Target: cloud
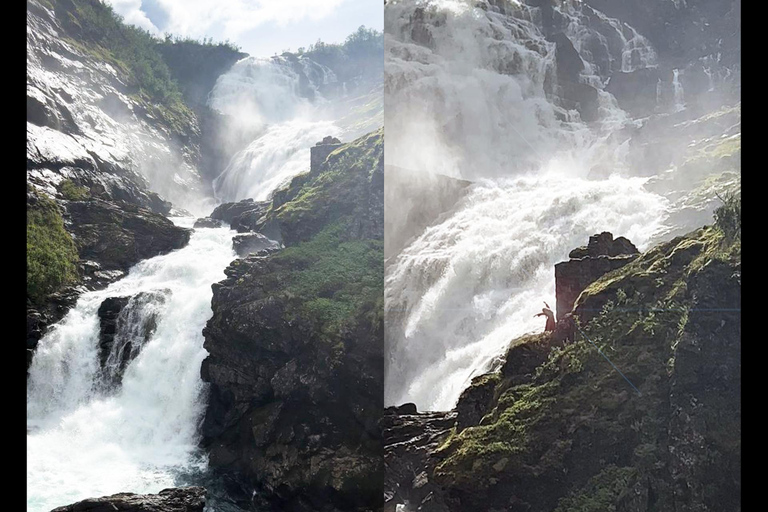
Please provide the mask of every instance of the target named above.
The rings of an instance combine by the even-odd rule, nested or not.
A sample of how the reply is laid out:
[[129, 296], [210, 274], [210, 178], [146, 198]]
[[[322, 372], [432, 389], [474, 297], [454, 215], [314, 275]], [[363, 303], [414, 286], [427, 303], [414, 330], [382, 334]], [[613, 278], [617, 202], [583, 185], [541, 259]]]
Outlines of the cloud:
[[343, 3], [349, 0], [230, 0], [218, 2], [207, 0], [153, 0], [152, 11], [162, 10], [163, 17], [154, 19], [146, 7], [142, 10], [142, 0], [107, 0], [120, 15], [128, 22], [157, 34], [169, 32], [175, 35], [195, 37], [211, 36], [217, 39], [226, 39], [235, 40], [238, 36], [263, 24], [275, 24], [281, 27], [304, 21], [317, 21], [328, 17]]
[[142, 0], [107, 0], [112, 6], [115, 12], [122, 16], [125, 22], [149, 31], [154, 34], [158, 35], [161, 33], [157, 26], [149, 19], [145, 12], [141, 10], [141, 6]]

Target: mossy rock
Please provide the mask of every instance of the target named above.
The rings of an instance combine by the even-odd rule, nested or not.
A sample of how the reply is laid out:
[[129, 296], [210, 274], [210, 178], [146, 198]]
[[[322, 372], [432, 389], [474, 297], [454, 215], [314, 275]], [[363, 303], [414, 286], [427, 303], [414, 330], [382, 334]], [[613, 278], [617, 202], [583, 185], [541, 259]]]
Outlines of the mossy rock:
[[[490, 394], [482, 388], [490, 384], [496, 387], [482, 419], [453, 435], [435, 452], [434, 480], [445, 489], [447, 500], [460, 510], [515, 509], [578, 512], [621, 510], [618, 504], [626, 500], [653, 501], [664, 511], [683, 498], [673, 492], [675, 475], [667, 469], [677, 449], [696, 459], [705, 470], [677, 470], [710, 483], [688, 482], [700, 492], [692, 500], [722, 504], [738, 499], [727, 479], [708, 495], [705, 488], [718, 480], [715, 460], [729, 468], [738, 460], [739, 413], [724, 385], [738, 378], [739, 370], [732, 339], [738, 339], [738, 309], [701, 313], [696, 309], [731, 304], [740, 290], [740, 242], [729, 241], [719, 226], [709, 226], [655, 247], [624, 267], [604, 276], [581, 294], [574, 309], [579, 322], [575, 342], [559, 347], [547, 345], [548, 334], [531, 335], [512, 342], [505, 365], [497, 376], [475, 381], [467, 393]], [[689, 398], [673, 398], [683, 390], [700, 401], [687, 414], [698, 417], [697, 433], [718, 449], [703, 452], [688, 439], [690, 426], [676, 416], [677, 407], [687, 407]], [[717, 384], [700, 384], [703, 375], [712, 375]], [[727, 406], [730, 413], [721, 419], [714, 412]], [[694, 348], [705, 342], [709, 347], [706, 354]], [[716, 337], [710, 333], [723, 329]]]
[[72, 238], [65, 229], [61, 213], [55, 202], [43, 193], [38, 193], [32, 187], [28, 191], [27, 214], [27, 297], [34, 303], [39, 303], [48, 295], [57, 291], [64, 286], [75, 283], [79, 279], [77, 269], [78, 253]]

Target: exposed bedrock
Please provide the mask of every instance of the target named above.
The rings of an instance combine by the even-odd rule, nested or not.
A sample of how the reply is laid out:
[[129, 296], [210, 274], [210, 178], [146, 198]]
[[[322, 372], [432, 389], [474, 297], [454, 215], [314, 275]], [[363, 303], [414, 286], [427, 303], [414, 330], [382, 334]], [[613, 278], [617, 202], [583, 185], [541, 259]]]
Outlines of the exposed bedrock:
[[[345, 144], [329, 155], [318, 170], [298, 176], [268, 204], [259, 225], [279, 224], [286, 247], [274, 253], [268, 248], [235, 261], [225, 271], [227, 279], [213, 285], [212, 316], [203, 332], [208, 355], [201, 368], [202, 379], [210, 384], [210, 394], [202, 432], [210, 463], [216, 474], [239, 482], [240, 487], [256, 491], [264, 507], [279, 510], [370, 510], [380, 508], [383, 473], [380, 435], [377, 422], [383, 408], [383, 328], [380, 299], [383, 294], [383, 189], [382, 130]], [[247, 201], [221, 207], [211, 216], [228, 220], [254, 209], [254, 202]], [[236, 243], [273, 244], [260, 232], [236, 236]]]
[[121, 493], [99, 498], [90, 498], [71, 505], [56, 508], [51, 512], [112, 512], [116, 511], [127, 512], [203, 512], [206, 501], [206, 490], [202, 487], [188, 487], [184, 488], [177, 488], [165, 489], [156, 494], [147, 494], [143, 495], [130, 493]]
[[111, 297], [104, 300], [98, 309], [99, 323], [99, 357], [104, 384], [110, 386], [118, 385], [122, 379], [123, 373], [129, 362], [136, 358], [145, 344], [156, 331], [158, 318], [171, 291], [163, 290], [143, 292], [130, 297]]
[[[582, 291], [573, 310], [579, 326], [574, 341], [567, 341], [562, 321], [553, 333], [530, 334], [511, 341], [504, 363], [498, 370], [475, 378], [461, 396], [454, 411], [436, 414], [392, 409], [381, 421], [385, 446], [387, 511], [399, 505], [426, 512], [466, 512], [495, 510], [569, 512], [612, 510], [619, 512], [666, 510], [709, 512], [740, 509], [741, 476], [740, 361], [740, 241], [729, 238], [717, 227], [705, 227], [636, 255], [631, 262], [599, 277]], [[593, 239], [593, 253], [610, 252], [614, 242], [604, 236]], [[598, 352], [597, 347], [610, 357], [613, 366]], [[577, 252], [589, 253], [589, 245]]]
[[612, 233], [604, 232], [590, 237], [588, 246], [575, 249], [569, 253], [570, 260], [555, 265], [556, 296], [556, 312], [558, 321], [572, 310], [574, 304], [580, 293], [590, 284], [606, 273], [621, 267], [633, 261], [639, 254], [637, 249], [627, 238], [619, 237], [614, 240]]
[[176, 226], [165, 217], [128, 203], [114, 203], [95, 199], [84, 201], [71, 201], [66, 206], [70, 230], [73, 234], [81, 258], [98, 261], [104, 268], [126, 270], [139, 261], [184, 247], [189, 242], [190, 230]]

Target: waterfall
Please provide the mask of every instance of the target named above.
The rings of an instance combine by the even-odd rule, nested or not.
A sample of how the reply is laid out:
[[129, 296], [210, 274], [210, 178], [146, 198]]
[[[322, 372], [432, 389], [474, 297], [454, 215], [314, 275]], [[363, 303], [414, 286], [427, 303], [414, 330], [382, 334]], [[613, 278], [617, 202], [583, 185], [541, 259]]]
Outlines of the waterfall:
[[663, 199], [643, 189], [643, 179], [614, 177], [601, 181], [591, 181], [572, 176], [569, 168], [553, 168], [530, 176], [477, 183], [445, 220], [428, 229], [401, 252], [387, 270], [385, 285], [385, 301], [388, 345], [385, 402], [391, 404], [413, 402], [426, 411], [450, 409], [473, 376], [485, 372], [513, 339], [527, 332], [543, 330], [544, 324], [533, 316], [540, 311], [544, 301], [554, 304], [554, 264], [565, 259], [570, 250], [585, 243], [589, 235], [606, 230], [626, 236], [644, 249], [660, 227], [659, 220], [667, 204]]
[[[660, 232], [668, 202], [644, 188], [644, 178], [626, 177], [626, 140], [617, 134], [632, 121], [609, 93], [598, 89], [599, 120], [588, 127], [549, 98], [555, 70], [555, 46], [544, 37], [538, 8], [506, 3], [503, 10], [483, 1], [435, 0], [416, 3], [393, 0], [385, 7], [385, 123], [387, 127], [386, 163], [428, 175], [435, 172], [475, 181], [464, 198], [387, 262], [385, 277], [386, 348], [385, 404], [413, 402], [422, 410], [449, 410], [473, 376], [487, 371], [504, 353], [510, 340], [526, 332], [543, 330], [543, 323], [533, 315], [541, 310], [543, 300], [554, 304], [554, 264], [567, 258], [569, 250], [586, 243], [589, 236], [604, 229], [629, 238], [642, 249]], [[579, 4], [566, 2], [559, 12], [569, 20], [566, 33], [585, 62], [582, 80], [599, 89], [611, 71], [627, 71], [655, 64], [655, 54], [646, 40], [630, 27]], [[411, 179], [414, 187], [424, 179]]]
[[685, 100], [683, 87], [680, 81], [680, 71], [677, 69], [673, 69], [673, 83], [674, 93], [675, 111], [677, 112], [681, 111], [685, 109]]
[[343, 132], [329, 117], [324, 107], [327, 102], [322, 95], [323, 87], [338, 82], [332, 70], [304, 57], [289, 59], [284, 57], [262, 58], [248, 57], [239, 61], [226, 73], [219, 77], [209, 96], [209, 106], [233, 118], [235, 129], [251, 128], [257, 133], [256, 138], [244, 149], [234, 155], [226, 168], [213, 182], [214, 194], [219, 201], [225, 202], [251, 198], [259, 200], [267, 199], [270, 193], [299, 173], [308, 170], [310, 147], [327, 135], [338, 136]]
[[[175, 477], [181, 472], [204, 468], [207, 461], [197, 452], [198, 428], [205, 406], [205, 387], [200, 378], [200, 364], [207, 354], [203, 347], [202, 329], [211, 315], [212, 283], [225, 278], [223, 270], [235, 257], [231, 247], [231, 229], [195, 229], [186, 248], [140, 262], [123, 278], [103, 290], [83, 293], [72, 310], [41, 339], [30, 368], [27, 393], [27, 505], [29, 512], [42, 512], [86, 498], [122, 492], [153, 493], [174, 485]], [[102, 370], [100, 360], [98, 308], [109, 297], [129, 298], [117, 321], [117, 333]], [[121, 383], [104, 377], [114, 375], [125, 350], [132, 352], [124, 364]], [[175, 219], [178, 224], [190, 227], [194, 219]]]

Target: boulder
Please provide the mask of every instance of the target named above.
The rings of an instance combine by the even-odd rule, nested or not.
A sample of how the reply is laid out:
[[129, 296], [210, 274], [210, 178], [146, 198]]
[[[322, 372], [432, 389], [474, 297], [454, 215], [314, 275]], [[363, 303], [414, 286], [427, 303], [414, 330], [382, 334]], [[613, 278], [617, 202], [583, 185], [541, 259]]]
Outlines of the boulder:
[[280, 248], [280, 244], [259, 233], [247, 233], [249, 234], [238, 235], [233, 238], [233, 247], [235, 251], [239, 256], [244, 257], [252, 254], [265, 255]]
[[[257, 201], [250, 198], [232, 203], [224, 203], [216, 207], [208, 218], [220, 220], [239, 231], [249, 231], [253, 229], [252, 225], [249, 221], [253, 220], [253, 216], [261, 217], [270, 207], [272, 201]], [[242, 220], [239, 217], [245, 215]]]
[[223, 227], [226, 223], [222, 220], [218, 219], [214, 219], [210, 217], [203, 218], [198, 218], [192, 227], [196, 229], [201, 228], [216, 228]]
[[91, 498], [69, 505], [56, 508], [51, 512], [112, 512], [116, 511], [127, 512], [203, 512], [206, 501], [206, 490], [202, 487], [186, 487], [165, 489], [156, 494], [141, 495], [132, 493], [121, 493], [99, 498]]
[[100, 362], [104, 383], [110, 387], [120, 383], [125, 369], [130, 361], [136, 358], [145, 344], [149, 340], [156, 330], [162, 306], [172, 292], [166, 289], [154, 291], [142, 292], [130, 297], [111, 297], [104, 300], [97, 311], [100, 320], [99, 343]]

